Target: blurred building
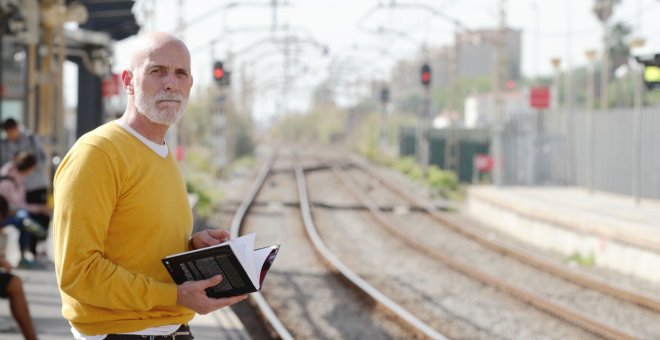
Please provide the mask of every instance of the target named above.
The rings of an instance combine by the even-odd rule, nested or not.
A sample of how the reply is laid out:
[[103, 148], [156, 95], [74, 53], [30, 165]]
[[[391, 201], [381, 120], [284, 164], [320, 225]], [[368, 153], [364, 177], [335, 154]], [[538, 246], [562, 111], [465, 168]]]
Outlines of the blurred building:
[[[464, 106], [463, 123], [466, 128], [484, 128], [489, 126], [494, 120], [495, 97], [493, 93], [489, 92], [490, 93], [474, 94], [465, 98]], [[502, 97], [503, 101], [505, 121], [516, 115], [530, 112], [528, 97], [526, 92], [517, 91], [513, 92], [505, 92]]]
[[[457, 72], [460, 77], [472, 77], [489, 76], [493, 74], [495, 67], [495, 58], [497, 51], [496, 41], [498, 32], [496, 29], [482, 29], [458, 34], [454, 37], [457, 44], [456, 48], [458, 52], [458, 68]], [[521, 76], [521, 46], [522, 30], [507, 29], [505, 45], [507, 70], [507, 80], [519, 80]]]
[[[420, 81], [420, 67], [427, 62], [432, 68], [431, 85], [432, 93], [437, 89], [448, 89], [447, 102], [442, 103], [434, 102], [434, 112], [448, 111], [452, 113], [457, 112], [464, 98], [458, 83], [461, 80], [473, 80], [480, 79], [491, 82], [496, 66], [497, 41], [498, 29], [482, 29], [455, 34], [455, 44], [430, 49], [426, 56], [421, 56], [414, 60], [401, 61], [393, 68], [391, 85], [392, 101], [398, 110], [406, 112], [420, 112], [423, 93]], [[521, 63], [522, 31], [515, 29], [507, 29], [504, 47], [506, 51], [505, 61], [507, 66], [505, 80], [517, 82], [521, 77]]]

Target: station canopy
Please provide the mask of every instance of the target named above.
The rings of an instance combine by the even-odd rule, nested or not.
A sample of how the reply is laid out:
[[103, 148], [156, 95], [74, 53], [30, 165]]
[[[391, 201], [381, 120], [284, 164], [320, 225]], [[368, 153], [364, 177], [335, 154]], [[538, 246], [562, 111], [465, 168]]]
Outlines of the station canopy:
[[66, 5], [77, 3], [84, 5], [87, 9], [88, 13], [88, 20], [84, 23], [80, 25], [80, 28], [93, 31], [102, 32], [109, 34], [113, 40], [122, 40], [138, 33], [140, 28], [132, 11], [132, 7], [136, 3], [132, 0], [66, 0]]

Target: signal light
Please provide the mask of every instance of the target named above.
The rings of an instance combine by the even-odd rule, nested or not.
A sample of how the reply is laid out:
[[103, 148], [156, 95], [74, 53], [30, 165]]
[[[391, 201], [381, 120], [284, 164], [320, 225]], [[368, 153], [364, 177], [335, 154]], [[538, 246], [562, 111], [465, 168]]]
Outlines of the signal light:
[[646, 86], [649, 90], [660, 89], [660, 67], [651, 65], [647, 65], [649, 66], [645, 66], [644, 73], [644, 81]]
[[514, 80], [508, 80], [506, 86], [508, 90], [514, 90], [516, 87], [516, 81]]
[[387, 104], [389, 102], [390, 96], [390, 91], [388, 87], [386, 86], [385, 86], [381, 89], [380, 98], [380, 99], [383, 104]]
[[639, 64], [644, 65], [643, 80], [646, 87], [649, 91], [660, 90], [660, 53], [656, 53], [656, 54], [644, 56], [636, 56], [635, 58]]
[[421, 69], [421, 83], [426, 87], [430, 86], [431, 78], [431, 69], [429, 65], [428, 64], [424, 64]]
[[221, 61], [217, 61], [214, 63], [213, 72], [213, 77], [215, 81], [220, 85], [225, 75], [225, 72], [223, 67], [223, 63]]

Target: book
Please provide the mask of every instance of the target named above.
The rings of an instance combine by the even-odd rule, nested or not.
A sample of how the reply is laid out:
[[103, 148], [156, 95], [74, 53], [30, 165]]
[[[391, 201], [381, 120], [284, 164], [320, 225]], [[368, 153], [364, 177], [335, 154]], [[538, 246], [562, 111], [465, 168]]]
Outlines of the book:
[[254, 250], [255, 234], [251, 233], [214, 246], [202, 248], [168, 256], [162, 259], [163, 264], [177, 285], [187, 281], [208, 279], [219, 274], [224, 278], [218, 285], [206, 289], [207, 296], [214, 298], [221, 298], [251, 293], [261, 290], [265, 277], [271, 266], [279, 250], [279, 244]]

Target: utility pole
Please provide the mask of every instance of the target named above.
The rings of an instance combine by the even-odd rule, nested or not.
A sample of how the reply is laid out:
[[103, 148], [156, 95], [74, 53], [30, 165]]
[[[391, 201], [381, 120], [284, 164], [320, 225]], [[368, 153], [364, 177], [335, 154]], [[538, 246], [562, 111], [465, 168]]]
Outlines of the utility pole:
[[588, 122], [587, 126], [588, 130], [589, 150], [588, 154], [589, 160], [589, 165], [588, 169], [589, 173], [588, 178], [588, 186], [590, 194], [593, 194], [595, 182], [594, 176], [595, 172], [595, 167], [594, 163], [595, 159], [595, 135], [594, 112], [594, 76], [595, 72], [594, 67], [595, 67], [594, 63], [596, 56], [596, 50], [587, 50], [585, 53], [588, 60], [587, 96], [587, 106]]
[[[284, 38], [283, 51], [284, 58], [283, 63], [284, 76], [284, 80], [282, 90], [282, 95], [280, 107], [281, 114], [286, 115], [288, 112], [288, 98], [290, 83], [289, 75], [290, 71], [291, 57], [290, 37], [288, 31], [288, 26], [285, 26], [283, 34]], [[278, 29], [277, 15], [278, 5], [278, 0], [271, 0], [272, 14], [272, 22], [271, 31], [274, 37]]]
[[454, 25], [455, 30], [454, 33], [454, 45], [450, 53], [449, 51], [451, 69], [449, 73], [450, 81], [449, 87], [450, 97], [447, 102], [448, 106], [449, 122], [450, 122], [449, 129], [446, 129], [445, 150], [445, 168], [455, 172], [458, 176], [460, 173], [460, 143], [452, 128], [453, 123], [452, 121], [454, 113], [458, 115], [459, 103], [459, 99], [460, 95], [458, 78], [459, 72], [459, 58], [461, 42], [461, 38], [458, 31], [458, 25]]
[[612, 14], [613, 8], [612, 0], [596, 0], [593, 10], [595, 14], [602, 24], [603, 36], [603, 45], [601, 69], [601, 89], [600, 102], [601, 110], [606, 111], [608, 108], [608, 95], [609, 73], [609, 36], [608, 21]]
[[153, 1], [155, 0], [144, 0], [141, 7], [142, 12], [144, 16], [144, 26], [148, 31], [152, 31], [156, 29], [155, 14], [155, 7]]
[[277, 29], [277, 14], [278, 0], [273, 0], [271, 1], [272, 11], [272, 25], [271, 29], [273, 33], [275, 33]]
[[387, 135], [386, 130], [387, 122], [386, 118], [387, 114], [387, 106], [389, 101], [390, 95], [390, 91], [388, 85], [383, 84], [380, 94], [380, 98], [382, 105], [382, 113], [379, 122], [379, 144], [381, 152], [385, 153], [387, 145]]
[[[172, 131], [170, 135], [172, 143], [175, 147], [175, 158], [180, 162], [183, 174], [186, 175], [187, 171], [185, 156], [186, 149], [185, 148], [185, 130], [183, 121], [180, 121], [172, 127]], [[184, 40], [185, 25], [184, 20], [184, 0], [177, 0], [177, 10], [178, 14], [177, 19], [177, 29], [176, 27], [177, 34], [180, 39]]]
[[290, 80], [291, 50], [291, 37], [288, 31], [288, 26], [285, 26], [284, 35], [284, 43], [283, 47], [284, 57], [284, 81], [282, 91], [282, 114], [286, 116], [288, 113], [288, 97], [290, 84]]
[[504, 177], [503, 169], [504, 159], [503, 141], [504, 119], [503, 84], [506, 77], [506, 43], [507, 29], [506, 25], [507, 15], [507, 0], [499, 0], [499, 25], [495, 40], [496, 44], [496, 48], [493, 83], [494, 105], [492, 127], [492, 138], [491, 153], [494, 159], [493, 178], [495, 185], [502, 185]]
[[[633, 126], [633, 151], [634, 155], [633, 166], [633, 192], [636, 205], [639, 205], [641, 200], [641, 150], [642, 146], [641, 137], [641, 112], [643, 103], [642, 99], [643, 91], [643, 79], [644, 65], [640, 63], [635, 64], [641, 71], [635, 69], [632, 73], [635, 96], [634, 101]], [[632, 51], [640, 49], [645, 45], [645, 40], [642, 38], [635, 38], [628, 43]]]
[[573, 185], [575, 180], [574, 166], [575, 162], [574, 141], [573, 133], [574, 101], [573, 79], [572, 48], [572, 37], [570, 32], [572, 31], [572, 7], [569, 7], [573, 0], [567, 0], [566, 16], [567, 20], [567, 32], [569, 32], [569, 36], [567, 38], [567, 62], [565, 83], [566, 91], [565, 107], [563, 116], [564, 120], [564, 125], [563, 129], [566, 136], [566, 159], [565, 163], [566, 175], [566, 180], [568, 185]]

